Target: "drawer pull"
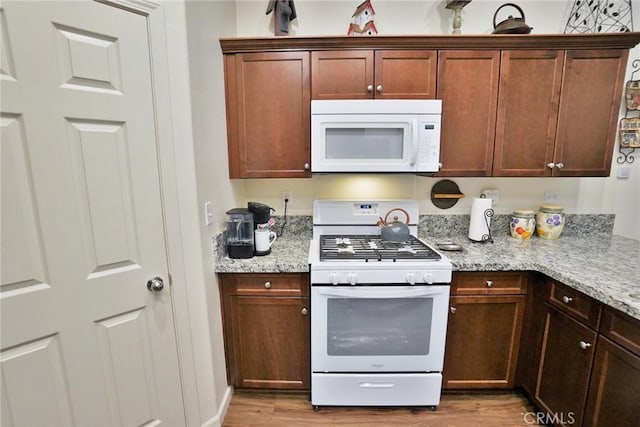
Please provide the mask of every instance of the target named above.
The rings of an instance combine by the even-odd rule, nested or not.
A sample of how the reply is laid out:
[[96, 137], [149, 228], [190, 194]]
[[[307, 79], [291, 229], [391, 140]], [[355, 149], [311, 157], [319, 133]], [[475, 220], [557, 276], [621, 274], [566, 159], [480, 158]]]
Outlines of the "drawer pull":
[[455, 308], [457, 307], [451, 306], [450, 308], [450, 312], [451, 314], [455, 314], [457, 309]]
[[586, 350], [590, 348], [591, 346], [591, 344], [587, 342], [583, 341], [580, 341], [580, 345], [581, 349]]
[[305, 307], [303, 307], [301, 311], [301, 314], [306, 316], [308, 313], [308, 309]]
[[492, 287], [493, 285], [493, 281], [491, 280], [487, 280], [486, 282], [486, 286], [488, 287]]
[[562, 301], [566, 304], [570, 304], [573, 300], [573, 298], [565, 295], [565, 296], [562, 297]]
[[268, 282], [265, 282], [264, 286], [266, 289], [270, 289], [272, 285], [270, 281], [266, 281]]
[[373, 91], [373, 85], [368, 85], [367, 87], [367, 91], [370, 93], [374, 92]]

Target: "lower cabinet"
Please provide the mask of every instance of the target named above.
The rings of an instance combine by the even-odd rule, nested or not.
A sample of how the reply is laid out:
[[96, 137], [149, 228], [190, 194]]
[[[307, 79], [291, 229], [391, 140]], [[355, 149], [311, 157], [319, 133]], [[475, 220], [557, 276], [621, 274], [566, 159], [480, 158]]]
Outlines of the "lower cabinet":
[[589, 375], [593, 359], [597, 335], [595, 331], [563, 314], [551, 306], [547, 306], [545, 325], [537, 384], [535, 395], [535, 400], [542, 410], [550, 414], [556, 414], [556, 419], [563, 420], [568, 423], [580, 426], [589, 384]]
[[597, 427], [637, 425], [640, 406], [640, 321], [609, 307], [602, 308], [602, 304], [576, 290], [537, 274], [532, 274], [531, 291], [528, 297], [516, 386], [522, 386], [542, 413], [542, 417], [548, 424]]
[[308, 273], [264, 274], [220, 274], [220, 285], [223, 308], [223, 316], [225, 339], [225, 346], [229, 383], [237, 388], [267, 389], [308, 390], [310, 386], [310, 316]]
[[587, 404], [584, 416], [584, 426], [603, 427], [631, 426], [637, 425], [640, 414], [640, 321], [631, 318], [621, 313], [616, 313], [612, 310], [605, 309], [601, 326], [601, 334], [598, 339], [596, 353], [589, 388]]
[[506, 389], [513, 388], [522, 326], [527, 282], [525, 273], [497, 272], [484, 273], [470, 272], [454, 273], [452, 285], [443, 376], [443, 389]]

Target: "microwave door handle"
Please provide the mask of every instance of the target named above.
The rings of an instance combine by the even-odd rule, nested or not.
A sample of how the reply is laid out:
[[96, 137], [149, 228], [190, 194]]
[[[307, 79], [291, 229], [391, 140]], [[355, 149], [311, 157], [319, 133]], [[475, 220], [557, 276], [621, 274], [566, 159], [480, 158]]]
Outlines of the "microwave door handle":
[[439, 295], [443, 293], [442, 287], [434, 286], [407, 290], [399, 290], [399, 289], [380, 291], [381, 290], [373, 291], [365, 290], [360, 287], [356, 289], [351, 288], [343, 289], [322, 289], [317, 293], [324, 296], [341, 297], [365, 299], [388, 298], [420, 297], [425, 296]]
[[411, 150], [409, 162], [411, 166], [415, 166], [418, 154], [418, 143], [415, 137], [414, 138], [414, 133], [416, 133], [418, 124], [416, 120], [411, 120], [410, 124], [411, 124], [409, 131], [409, 138], [411, 145], [410, 150]]

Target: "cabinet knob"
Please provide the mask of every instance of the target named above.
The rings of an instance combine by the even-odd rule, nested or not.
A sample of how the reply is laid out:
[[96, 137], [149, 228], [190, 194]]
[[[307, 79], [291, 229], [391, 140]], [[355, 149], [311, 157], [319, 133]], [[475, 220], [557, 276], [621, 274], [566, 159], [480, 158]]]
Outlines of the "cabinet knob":
[[573, 300], [573, 298], [565, 295], [565, 296], [562, 297], [562, 301], [566, 304], [570, 304]]
[[450, 307], [450, 312], [451, 314], [455, 314], [457, 309], [455, 308], [457, 307], [451, 306]]
[[591, 346], [591, 344], [587, 342], [583, 341], [580, 341], [580, 345], [581, 349], [586, 350], [590, 348]]
[[488, 287], [492, 287], [493, 285], [493, 281], [491, 280], [487, 280], [486, 282], [486, 286]]
[[304, 306], [301, 310], [301, 314], [306, 316], [308, 313], [308, 309], [305, 307]]
[[309, 163], [305, 163], [304, 166], [304, 170], [308, 170], [310, 169], [310, 165]]
[[561, 169], [565, 166], [564, 165], [563, 163], [557, 163], [556, 166], [556, 168]]
[[368, 85], [367, 87], [367, 91], [370, 93], [374, 92], [373, 91], [373, 85]]
[[265, 282], [264, 286], [266, 289], [270, 289], [272, 285], [270, 281], [266, 281], [268, 282]]
[[382, 85], [378, 85], [377, 87], [376, 85], [376, 90], [379, 94], [380, 93], [383, 91], [383, 87]]
[[549, 168], [553, 169], [555, 166], [555, 165], [552, 161], [550, 164], [549, 162], [546, 166]]

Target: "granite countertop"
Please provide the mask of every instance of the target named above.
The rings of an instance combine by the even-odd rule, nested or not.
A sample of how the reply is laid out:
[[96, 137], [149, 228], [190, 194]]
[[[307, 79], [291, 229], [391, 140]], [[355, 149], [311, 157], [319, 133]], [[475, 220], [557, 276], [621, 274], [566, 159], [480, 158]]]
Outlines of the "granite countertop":
[[[473, 243], [463, 234], [446, 239], [462, 245], [463, 251], [441, 251], [452, 262], [454, 271], [536, 271], [551, 277], [635, 318], [640, 320], [640, 241], [606, 233], [595, 233], [587, 235], [570, 234], [561, 236], [558, 240], [545, 240], [535, 236], [522, 242], [507, 235], [494, 236], [494, 243]], [[311, 233], [291, 233], [290, 237], [280, 238], [273, 243], [271, 255], [247, 259], [229, 259], [224, 252], [224, 247], [219, 238], [214, 251], [214, 269], [216, 273], [297, 272], [309, 272], [308, 255]], [[419, 229], [419, 237], [432, 245], [443, 238], [425, 234], [430, 230]]]
[[[602, 234], [587, 236], [566, 236], [554, 241], [537, 238], [521, 241], [507, 236], [494, 238], [494, 243], [474, 243], [464, 237], [452, 240], [462, 246], [464, 250], [457, 252], [441, 252], [452, 261], [454, 271], [536, 271], [542, 273], [640, 320], [640, 241], [619, 236]], [[438, 239], [421, 236], [426, 242], [434, 244]]]

